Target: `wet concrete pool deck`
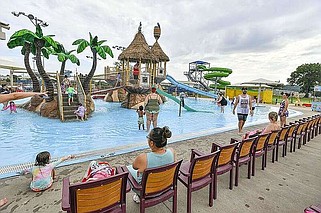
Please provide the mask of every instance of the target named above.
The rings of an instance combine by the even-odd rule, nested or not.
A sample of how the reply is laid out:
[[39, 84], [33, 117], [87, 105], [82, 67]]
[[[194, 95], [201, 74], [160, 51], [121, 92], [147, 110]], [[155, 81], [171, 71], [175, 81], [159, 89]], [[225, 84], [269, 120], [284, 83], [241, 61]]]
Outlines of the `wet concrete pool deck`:
[[[273, 164], [270, 162], [271, 156], [269, 152], [267, 167], [263, 172], [260, 167], [261, 159], [258, 159], [256, 167], [256, 175], [250, 179], [246, 179], [247, 173], [246, 165], [240, 168], [240, 172], [239, 187], [234, 187], [232, 191], [228, 189], [229, 173], [218, 176], [218, 199], [214, 201], [213, 207], [208, 207], [208, 187], [192, 193], [192, 212], [270, 212], [303, 212], [304, 207], [321, 202], [321, 135], [319, 135], [294, 153], [290, 153], [284, 158], [280, 157], [278, 162]], [[71, 182], [75, 183], [81, 180], [89, 162], [87, 162], [65, 166], [56, 169], [56, 178], [53, 185], [49, 190], [42, 192], [32, 192], [29, 187], [30, 179], [29, 175], [2, 179], [0, 181], [0, 198], [7, 197], [9, 201], [6, 205], [0, 208], [0, 212], [63, 212], [61, 209], [61, 197], [62, 179], [67, 176], [70, 176]], [[230, 138], [240, 138], [236, 130], [226, 132], [173, 143], [168, 146], [175, 149], [177, 153], [178, 159], [188, 160], [190, 157], [190, 149], [193, 148], [206, 152], [210, 151], [211, 143], [214, 142], [225, 144], [229, 143]], [[114, 166], [131, 164], [136, 156], [145, 150], [141, 150], [125, 154], [102, 159]], [[186, 189], [180, 182], [178, 185], [178, 212], [186, 212]], [[171, 212], [171, 203], [167, 201], [162, 204], [147, 209], [146, 212]], [[127, 194], [127, 212], [139, 212], [139, 206], [132, 201], [133, 191]], [[302, 111], [303, 115], [287, 120], [292, 121], [316, 114], [308, 108], [303, 108], [293, 107], [294, 110]], [[267, 125], [263, 124], [245, 128], [245, 131], [255, 129], [260, 129]]]

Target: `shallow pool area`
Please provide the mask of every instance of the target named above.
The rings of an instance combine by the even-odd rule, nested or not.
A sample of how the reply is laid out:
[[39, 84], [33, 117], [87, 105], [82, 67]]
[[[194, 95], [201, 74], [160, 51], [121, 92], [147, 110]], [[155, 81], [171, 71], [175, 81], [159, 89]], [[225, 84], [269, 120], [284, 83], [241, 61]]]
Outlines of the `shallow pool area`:
[[[78, 161], [95, 156], [108, 156], [135, 150], [147, 147], [146, 138], [147, 132], [138, 129], [137, 118], [137, 114], [135, 110], [129, 110], [120, 107], [120, 103], [112, 103], [96, 100], [96, 110], [88, 120], [83, 122], [61, 122], [57, 119], [48, 119], [19, 108], [17, 114], [12, 114], [8, 111], [0, 111], [0, 168], [7, 166], [29, 162], [33, 162], [37, 153], [46, 150], [51, 153], [52, 158], [55, 158], [71, 154], [78, 156]], [[188, 112], [184, 109], [180, 118], [178, 115], [179, 104], [169, 100], [161, 106], [158, 122], [158, 126], [169, 126], [173, 134], [169, 143], [225, 131], [237, 128], [237, 116], [232, 114], [231, 106], [227, 106], [224, 113], [220, 113], [220, 109], [212, 100], [202, 99], [186, 98], [186, 104], [194, 109], [202, 111], [210, 111], [210, 113], [202, 112]], [[249, 116], [245, 126], [248, 126], [268, 122], [267, 116], [268, 112], [278, 110], [277, 106], [274, 107], [266, 106], [257, 107], [253, 117]], [[290, 111], [290, 117], [295, 116], [300, 114], [300, 112]], [[17, 103], [25, 101], [24, 99], [16, 102]]]

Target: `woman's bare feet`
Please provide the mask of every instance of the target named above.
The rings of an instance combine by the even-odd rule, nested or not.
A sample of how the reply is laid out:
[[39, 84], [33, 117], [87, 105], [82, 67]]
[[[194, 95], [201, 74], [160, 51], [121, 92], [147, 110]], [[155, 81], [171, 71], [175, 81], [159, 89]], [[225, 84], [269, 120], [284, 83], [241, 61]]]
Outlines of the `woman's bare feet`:
[[0, 207], [4, 206], [8, 201], [7, 198], [4, 198], [0, 200]]

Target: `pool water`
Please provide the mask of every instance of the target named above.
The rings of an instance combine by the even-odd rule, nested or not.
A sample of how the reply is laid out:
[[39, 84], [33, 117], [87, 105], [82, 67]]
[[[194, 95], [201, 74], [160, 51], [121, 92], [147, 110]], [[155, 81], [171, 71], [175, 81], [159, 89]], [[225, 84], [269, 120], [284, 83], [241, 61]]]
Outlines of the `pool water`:
[[[0, 167], [22, 163], [33, 162], [37, 153], [46, 150], [50, 152], [53, 158], [71, 154], [87, 156], [95, 155], [104, 156], [118, 154], [147, 147], [146, 138], [147, 132], [138, 129], [137, 118], [137, 114], [135, 110], [129, 110], [120, 107], [120, 103], [111, 103], [98, 100], [95, 102], [96, 110], [88, 120], [83, 122], [61, 122], [56, 119], [50, 119], [42, 117], [34, 113], [19, 109], [17, 114], [10, 114], [9, 110], [0, 112]], [[161, 106], [158, 122], [158, 126], [169, 126], [174, 136], [169, 141], [170, 143], [182, 140], [225, 131], [237, 128], [237, 116], [232, 114], [231, 106], [226, 106], [224, 114], [220, 113], [220, 109], [212, 100], [202, 99], [187, 98], [184, 103], [197, 110], [209, 111], [212, 113], [200, 112], [188, 112], [183, 109], [182, 116], [178, 117], [179, 104], [169, 100]], [[276, 107], [268, 107], [257, 107], [253, 117], [248, 116], [247, 126], [268, 122], [267, 115], [269, 111], [277, 111]], [[298, 112], [293, 111], [289, 112], [291, 116], [298, 115]], [[23, 102], [27, 100], [20, 100], [15, 103]]]

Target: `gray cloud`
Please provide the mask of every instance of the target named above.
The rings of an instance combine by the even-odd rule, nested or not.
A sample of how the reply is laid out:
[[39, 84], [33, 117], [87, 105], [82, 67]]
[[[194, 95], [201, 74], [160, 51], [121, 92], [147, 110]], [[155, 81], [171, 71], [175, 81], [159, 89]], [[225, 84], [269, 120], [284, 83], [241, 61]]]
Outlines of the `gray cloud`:
[[[168, 64], [168, 72], [178, 79], [187, 80], [182, 73], [187, 70], [189, 62], [196, 60], [204, 60], [210, 62], [212, 66], [219, 66], [232, 68], [234, 72], [228, 79], [233, 82], [239, 82], [243, 79], [250, 80], [255, 78], [259, 75], [266, 78], [285, 81], [296, 67], [303, 63], [319, 61], [319, 51], [321, 44], [321, 2], [317, 0], [288, 0], [282, 1], [244, 0], [212, 1], [208, 0], [190, 1], [180, 0], [176, 1], [166, 0], [162, 1], [148, 0], [129, 0], [125, 2], [107, 0], [86, 0], [72, 1], [54, 0], [24, 1], [0, 0], [1, 11], [0, 20], [11, 24], [11, 30], [6, 32], [8, 37], [17, 30], [24, 28], [35, 30], [26, 18], [12, 16], [10, 12], [15, 10], [33, 14], [51, 24], [43, 30], [47, 34], [56, 34], [55, 39], [63, 43], [67, 49], [76, 48], [71, 45], [73, 41], [79, 38], [89, 39], [88, 31], [101, 39], [107, 39], [110, 46], [116, 45], [125, 46], [129, 45], [137, 31], [139, 22], [143, 22], [143, 32], [148, 43], [153, 44], [155, 40], [153, 36], [153, 27], [159, 21], [163, 30], [159, 42], [171, 60]], [[22, 65], [22, 57], [19, 49], [8, 50], [4, 41], [0, 41], [0, 57], [9, 59]], [[89, 50], [77, 56], [81, 59], [81, 67], [71, 64], [67, 64], [67, 69], [76, 70], [87, 74], [91, 66], [91, 61], [84, 56], [91, 54]], [[118, 58], [119, 51], [114, 50], [115, 58], [99, 62], [96, 73], [102, 73], [104, 66], [111, 65]], [[52, 71], [58, 70], [60, 65], [53, 56], [49, 61], [46, 61], [46, 67]]]

